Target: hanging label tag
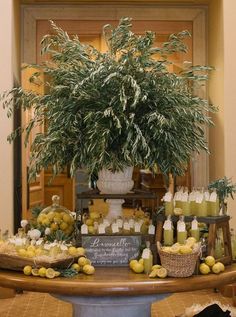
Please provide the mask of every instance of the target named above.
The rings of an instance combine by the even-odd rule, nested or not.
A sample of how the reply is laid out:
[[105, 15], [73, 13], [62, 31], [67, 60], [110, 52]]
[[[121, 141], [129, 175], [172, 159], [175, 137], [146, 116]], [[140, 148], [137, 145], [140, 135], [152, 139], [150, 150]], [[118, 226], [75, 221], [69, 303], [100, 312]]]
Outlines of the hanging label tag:
[[106, 227], [110, 226], [110, 221], [109, 223], [108, 219], [104, 219], [103, 222], [104, 226]]
[[118, 228], [122, 228], [123, 226], [123, 220], [121, 219], [117, 219], [116, 222], [118, 226]]
[[99, 226], [98, 224], [98, 233], [101, 234], [105, 234], [105, 225], [104, 224], [100, 224]]
[[134, 227], [134, 223], [135, 223], [134, 219], [130, 219], [129, 222], [130, 228], [133, 228]]
[[168, 192], [164, 195], [163, 200], [163, 201], [167, 202], [171, 202], [172, 198], [172, 196], [171, 192]]
[[196, 199], [196, 203], [202, 203], [204, 195], [202, 194], [197, 194]]
[[81, 227], [81, 234], [88, 234], [88, 226], [85, 224], [84, 223]]
[[171, 230], [172, 228], [172, 224], [171, 220], [167, 220], [164, 222], [163, 229], [166, 230]]
[[139, 222], [135, 222], [134, 227], [135, 234], [136, 233], [140, 233], [141, 229], [141, 224]]
[[198, 228], [198, 221], [197, 220], [193, 220], [191, 224], [191, 229], [193, 230], [197, 230]]
[[124, 230], [130, 230], [130, 226], [128, 222], [124, 222], [123, 227]]
[[151, 224], [150, 223], [148, 230], [148, 234], [153, 235], [155, 234], [155, 226]]
[[181, 197], [181, 201], [186, 202], [188, 201], [188, 193], [186, 192], [182, 194]]
[[212, 202], [216, 202], [217, 198], [217, 196], [216, 192], [212, 192], [210, 196], [210, 199], [208, 199]]
[[117, 223], [113, 223], [111, 227], [112, 227], [112, 232], [114, 233], [118, 233], [119, 231], [119, 229]]

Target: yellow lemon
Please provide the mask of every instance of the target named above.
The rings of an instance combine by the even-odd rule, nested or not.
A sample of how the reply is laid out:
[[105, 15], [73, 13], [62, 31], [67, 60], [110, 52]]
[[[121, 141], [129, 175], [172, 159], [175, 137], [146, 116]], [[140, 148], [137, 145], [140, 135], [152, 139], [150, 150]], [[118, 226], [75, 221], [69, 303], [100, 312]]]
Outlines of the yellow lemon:
[[49, 226], [50, 224], [50, 220], [48, 218], [44, 218], [46, 219], [43, 219], [41, 223], [42, 223], [43, 226]]
[[212, 268], [212, 272], [216, 274], [219, 274], [221, 271], [221, 265], [218, 264], [220, 263], [217, 263], [213, 265]]
[[50, 227], [52, 231], [55, 231], [59, 229], [59, 227], [57, 223], [51, 223]]
[[31, 275], [32, 269], [32, 267], [28, 265], [26, 266], [25, 266], [23, 270], [24, 274], [28, 276]]
[[201, 273], [202, 274], [206, 275], [206, 274], [210, 273], [210, 268], [207, 264], [203, 263], [201, 263], [199, 267], [199, 269]]
[[78, 260], [78, 264], [82, 267], [88, 264], [90, 265], [91, 264], [90, 260], [84, 257], [80, 257]]
[[76, 247], [72, 246], [70, 248], [69, 246], [68, 252], [70, 255], [75, 257], [78, 256], [78, 252]]
[[133, 265], [137, 263], [138, 263], [138, 261], [133, 259], [133, 261], [132, 259], [129, 263], [129, 266], [132, 270]]
[[78, 256], [80, 256], [85, 255], [86, 251], [83, 247], [78, 247], [77, 250]]
[[35, 255], [38, 256], [44, 255], [42, 254], [44, 253], [43, 250], [41, 248], [37, 248], [35, 251]]
[[95, 270], [95, 268], [91, 265], [87, 264], [83, 266], [83, 272], [88, 275], [90, 275], [94, 274]]
[[60, 275], [61, 273], [57, 271], [55, 271], [55, 277], [61, 276]]
[[31, 274], [34, 276], [39, 276], [39, 270], [37, 268], [33, 268]]
[[46, 269], [46, 277], [51, 279], [55, 277], [56, 275], [54, 270], [55, 269], [50, 268]]
[[55, 216], [55, 213], [52, 211], [50, 211], [47, 215], [47, 217], [49, 220], [51, 222]]
[[92, 226], [94, 224], [94, 220], [89, 218], [85, 221], [85, 224], [88, 226]]
[[22, 248], [23, 249], [19, 249], [18, 252], [18, 254], [23, 257], [27, 257], [27, 251], [26, 250]]
[[135, 263], [132, 268], [135, 273], [142, 273], [144, 270], [144, 265], [138, 262], [139, 263]]
[[80, 271], [80, 267], [78, 263], [73, 263], [75, 264], [72, 264], [71, 268], [77, 271], [78, 273]]
[[212, 267], [215, 263], [215, 258], [212, 256], [208, 256], [205, 258], [205, 262], [208, 266]]
[[45, 267], [41, 267], [38, 271], [40, 277], [45, 277], [46, 275], [46, 268]]
[[34, 252], [36, 248], [34, 247], [36, 246], [31, 245], [27, 247], [27, 251], [33, 251]]
[[180, 246], [179, 251], [181, 254], [191, 254], [192, 252], [192, 248], [191, 247], [187, 245], [182, 245], [184, 246]]
[[161, 265], [155, 264], [157, 265], [153, 265], [151, 269], [151, 270], [158, 269], [162, 267]]
[[162, 268], [157, 269], [157, 276], [160, 278], [165, 278], [167, 275], [167, 271], [164, 267], [160, 267]]
[[30, 250], [28, 251], [26, 251], [27, 257], [32, 258], [35, 256], [35, 252]]
[[144, 259], [142, 257], [141, 260], [140, 258], [138, 262], [143, 265], [144, 265]]
[[225, 267], [223, 263], [219, 262], [215, 263], [220, 267], [222, 273], [225, 269]]
[[67, 229], [68, 228], [68, 224], [67, 223], [63, 221], [60, 225], [60, 229], [63, 231]]
[[62, 220], [68, 224], [73, 223], [73, 218], [68, 214], [64, 214], [62, 219], [64, 219]]
[[99, 218], [100, 216], [98, 212], [90, 212], [90, 216], [89, 214], [90, 218], [94, 220]]
[[157, 273], [158, 269], [153, 269], [149, 275], [150, 278], [154, 278], [157, 277]]
[[88, 233], [91, 234], [95, 234], [95, 228], [92, 226], [88, 226]]

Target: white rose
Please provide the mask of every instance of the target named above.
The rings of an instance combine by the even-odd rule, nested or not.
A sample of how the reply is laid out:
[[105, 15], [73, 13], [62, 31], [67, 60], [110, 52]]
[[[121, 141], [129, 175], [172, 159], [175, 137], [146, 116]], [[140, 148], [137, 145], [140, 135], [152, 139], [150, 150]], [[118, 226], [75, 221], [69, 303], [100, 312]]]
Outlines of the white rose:
[[24, 228], [27, 226], [28, 222], [27, 220], [22, 220], [21, 223], [21, 227]]
[[45, 235], [49, 235], [51, 233], [51, 229], [50, 228], [46, 228], [45, 231]]
[[40, 230], [36, 229], [33, 229], [28, 232], [29, 237], [33, 240], [33, 239], [38, 240], [40, 238], [41, 234]]

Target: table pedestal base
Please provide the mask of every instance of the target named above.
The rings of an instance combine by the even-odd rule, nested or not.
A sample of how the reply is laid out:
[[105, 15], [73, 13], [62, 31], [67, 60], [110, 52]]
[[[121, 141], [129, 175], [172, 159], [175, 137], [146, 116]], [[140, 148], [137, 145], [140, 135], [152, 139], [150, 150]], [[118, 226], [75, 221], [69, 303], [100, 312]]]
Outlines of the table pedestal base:
[[118, 297], [88, 297], [78, 296], [52, 295], [59, 299], [67, 301], [73, 304], [73, 317], [140, 317], [151, 317], [151, 306], [152, 302], [159, 301], [170, 295], [166, 294], [159, 294], [157, 295], [136, 296]]

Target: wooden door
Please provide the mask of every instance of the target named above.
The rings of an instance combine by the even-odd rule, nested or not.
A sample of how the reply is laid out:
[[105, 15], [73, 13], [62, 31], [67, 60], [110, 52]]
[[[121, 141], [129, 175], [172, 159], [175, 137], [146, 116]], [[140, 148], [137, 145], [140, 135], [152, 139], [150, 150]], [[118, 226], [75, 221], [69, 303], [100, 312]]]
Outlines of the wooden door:
[[[44, 126], [39, 126], [34, 128], [29, 138], [29, 142], [26, 147], [24, 143], [25, 135], [23, 132], [21, 144], [22, 142], [22, 218], [27, 219], [31, 217], [30, 211], [29, 210], [33, 207], [44, 204], [44, 170], [37, 176], [35, 180], [28, 183], [28, 173], [30, 152], [30, 148], [36, 134], [37, 133], [43, 132]], [[39, 86], [30, 82], [29, 79], [36, 70], [32, 68], [25, 68], [22, 72], [21, 77], [22, 87], [26, 90], [33, 91], [39, 94], [43, 94], [44, 90], [43, 86]], [[33, 109], [22, 112], [22, 126], [27, 125], [34, 116]]]
[[[54, 22], [64, 30], [67, 31], [70, 36], [77, 34], [82, 42], [90, 44], [102, 51], [106, 51], [106, 44], [102, 37], [102, 26], [108, 23], [115, 25], [119, 22], [116, 20], [108, 21], [110, 20], [60, 20], [54, 19]], [[77, 185], [74, 179], [70, 179], [66, 169], [65, 171], [56, 177], [50, 185], [49, 180], [51, 177], [51, 173], [49, 169], [42, 174], [40, 181], [40, 186], [45, 186], [41, 193], [43, 196], [42, 203], [48, 206], [51, 202], [51, 196], [54, 194], [58, 194], [61, 198], [61, 204], [72, 210], [75, 208], [75, 189]], [[144, 20], [139, 20], [137, 21], [133, 21], [133, 31], [138, 34], [144, 34], [145, 31], [150, 30], [154, 31], [157, 35], [156, 41], [155, 45], [160, 45], [167, 40], [170, 34], [179, 32], [186, 29], [192, 32], [193, 28], [192, 21], [166, 21]], [[43, 36], [52, 32], [49, 21], [41, 19], [37, 21], [36, 34], [36, 62], [39, 63], [48, 58], [40, 56], [40, 42]], [[186, 60], [191, 62], [193, 58], [192, 50], [192, 38], [186, 39], [189, 50], [185, 55], [174, 54], [171, 58], [173, 65], [172, 64], [173, 69], [181, 69], [184, 61]], [[185, 177], [178, 180], [178, 182], [186, 186], [190, 184], [190, 174], [189, 169]], [[31, 207], [35, 203], [33, 200], [34, 195], [30, 195], [30, 203]], [[30, 193], [34, 186], [39, 188], [39, 183], [35, 184], [30, 184]], [[24, 196], [22, 200], [26, 200]], [[163, 193], [164, 184], [162, 191]]]

